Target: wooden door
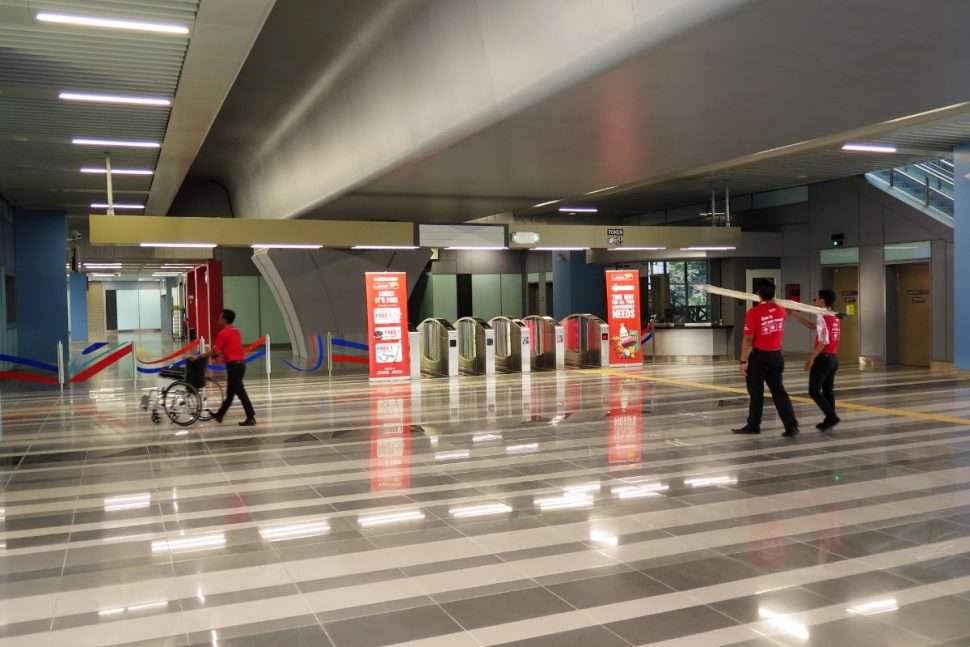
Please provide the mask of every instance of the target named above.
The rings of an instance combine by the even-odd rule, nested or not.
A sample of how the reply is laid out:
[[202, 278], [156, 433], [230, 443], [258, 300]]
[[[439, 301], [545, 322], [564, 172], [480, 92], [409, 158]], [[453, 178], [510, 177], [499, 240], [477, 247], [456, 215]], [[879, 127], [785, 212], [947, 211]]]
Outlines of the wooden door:
[[897, 329], [898, 339], [897, 343], [899, 364], [913, 366], [930, 366], [930, 306], [929, 283], [929, 265], [925, 263], [895, 265], [897, 293]]
[[854, 366], [858, 364], [860, 349], [860, 337], [859, 314], [860, 297], [858, 287], [858, 266], [832, 268], [832, 289], [836, 295], [835, 309], [848, 315], [841, 320], [841, 340], [837, 355], [841, 363]]

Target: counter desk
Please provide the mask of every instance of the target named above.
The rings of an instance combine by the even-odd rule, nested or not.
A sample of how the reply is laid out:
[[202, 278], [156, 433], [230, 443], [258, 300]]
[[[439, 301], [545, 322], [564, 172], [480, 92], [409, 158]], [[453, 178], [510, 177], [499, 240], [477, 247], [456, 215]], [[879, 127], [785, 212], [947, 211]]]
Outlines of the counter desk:
[[[705, 358], [717, 359], [732, 358], [734, 354], [733, 325], [688, 324], [682, 327], [674, 326], [665, 326], [661, 324], [654, 327], [655, 353], [658, 358], [665, 357]], [[648, 345], [644, 350], [648, 361], [652, 348]]]

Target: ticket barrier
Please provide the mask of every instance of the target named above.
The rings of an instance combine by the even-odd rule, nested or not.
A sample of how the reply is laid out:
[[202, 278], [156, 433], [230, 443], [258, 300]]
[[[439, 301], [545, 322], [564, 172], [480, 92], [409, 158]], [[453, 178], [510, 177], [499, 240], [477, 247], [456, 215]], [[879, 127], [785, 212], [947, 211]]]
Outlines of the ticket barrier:
[[560, 370], [565, 368], [564, 328], [550, 316], [529, 315], [523, 318], [522, 321], [528, 329], [531, 343], [530, 366], [531, 370]]
[[418, 326], [418, 332], [420, 336], [420, 374], [443, 377], [456, 377], [459, 373], [458, 332], [447, 320], [440, 318], [430, 318], [421, 322]]
[[505, 372], [529, 372], [531, 368], [532, 347], [530, 329], [520, 320], [498, 315], [489, 321], [495, 333], [495, 362], [497, 370]]
[[456, 321], [458, 341], [458, 354], [459, 372], [467, 374], [481, 374], [492, 375], [495, 371], [495, 332], [486, 320], [476, 317], [463, 317]]
[[562, 323], [565, 334], [565, 365], [570, 368], [591, 367], [605, 367], [609, 366], [610, 349], [609, 328], [608, 324], [593, 314], [574, 314], [566, 317]]

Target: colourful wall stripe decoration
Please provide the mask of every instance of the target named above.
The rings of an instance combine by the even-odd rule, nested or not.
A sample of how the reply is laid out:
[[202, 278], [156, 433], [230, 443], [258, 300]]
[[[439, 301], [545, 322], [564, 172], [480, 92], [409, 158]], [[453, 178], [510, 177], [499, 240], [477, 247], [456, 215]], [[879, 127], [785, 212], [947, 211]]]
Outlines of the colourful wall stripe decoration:
[[321, 335], [310, 335], [309, 337], [313, 351], [317, 356], [317, 360], [315, 364], [312, 368], [302, 368], [294, 365], [285, 359], [280, 360], [291, 369], [301, 372], [313, 372], [318, 370], [323, 366], [324, 356], [323, 340]]

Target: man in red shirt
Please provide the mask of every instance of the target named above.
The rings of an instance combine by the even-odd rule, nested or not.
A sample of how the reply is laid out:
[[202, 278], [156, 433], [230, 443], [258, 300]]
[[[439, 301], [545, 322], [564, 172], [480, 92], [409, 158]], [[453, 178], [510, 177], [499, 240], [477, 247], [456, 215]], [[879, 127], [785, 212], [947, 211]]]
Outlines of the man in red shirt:
[[221, 423], [225, 414], [233, 402], [234, 396], [238, 395], [246, 415], [246, 419], [238, 424], [242, 426], [256, 426], [255, 413], [243, 383], [243, 379], [245, 372], [245, 360], [240, 333], [232, 324], [235, 319], [235, 312], [226, 308], [221, 314], [218, 323], [221, 327], [210, 350], [191, 358], [191, 360], [220, 355], [226, 366], [227, 378], [226, 397], [219, 410], [213, 417], [216, 421]]
[[[814, 323], [797, 311], [791, 311], [792, 315], [808, 328], [816, 328], [816, 341], [813, 352], [805, 364], [805, 370], [810, 371], [809, 382], [809, 394], [826, 417], [816, 427], [823, 432], [827, 432], [840, 422], [835, 409], [834, 386], [835, 375], [839, 367], [839, 362], [836, 354], [840, 343], [841, 323], [836, 315], [819, 315]], [[814, 300], [814, 305], [831, 310], [836, 300], [835, 291], [822, 289]]]
[[784, 437], [795, 437], [799, 432], [798, 423], [789, 397], [783, 385], [784, 358], [781, 351], [784, 328], [787, 314], [784, 308], [774, 303], [775, 287], [773, 283], [765, 282], [756, 290], [761, 302], [746, 313], [740, 360], [740, 370], [746, 379], [746, 385], [749, 396], [749, 413], [746, 425], [732, 431], [737, 434], [759, 434], [763, 410], [764, 384], [768, 385], [776, 409], [785, 427]]

